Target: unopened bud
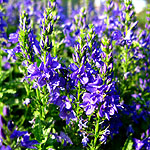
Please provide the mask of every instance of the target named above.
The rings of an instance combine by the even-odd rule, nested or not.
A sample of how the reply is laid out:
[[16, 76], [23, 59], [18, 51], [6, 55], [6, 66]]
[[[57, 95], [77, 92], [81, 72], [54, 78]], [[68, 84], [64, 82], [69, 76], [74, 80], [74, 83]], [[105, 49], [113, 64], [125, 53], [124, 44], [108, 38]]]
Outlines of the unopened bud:
[[6, 139], [6, 136], [4, 132], [3, 128], [0, 127], [0, 137]]
[[10, 131], [12, 131], [14, 127], [14, 123], [10, 120], [9, 119], [7, 126]]
[[3, 109], [3, 115], [5, 116], [9, 116], [10, 115], [9, 112], [9, 107], [8, 106], [4, 106]]
[[0, 115], [0, 124], [1, 128], [5, 123], [6, 126], [6, 122], [4, 118]]

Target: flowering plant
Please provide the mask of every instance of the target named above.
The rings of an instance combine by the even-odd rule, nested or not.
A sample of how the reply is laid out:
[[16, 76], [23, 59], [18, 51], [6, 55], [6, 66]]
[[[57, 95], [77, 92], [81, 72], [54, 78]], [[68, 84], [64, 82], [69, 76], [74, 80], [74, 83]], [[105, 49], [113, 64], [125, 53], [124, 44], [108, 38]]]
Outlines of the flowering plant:
[[[29, 149], [49, 150], [56, 149], [74, 149], [78, 150], [83, 149], [88, 149], [92, 150], [101, 149], [116, 149], [129, 150], [150, 149], [149, 123], [150, 107], [149, 99], [150, 95], [149, 63], [150, 57], [149, 53], [150, 43], [150, 33], [148, 29], [142, 30], [138, 26], [133, 4], [131, 0], [126, 0], [118, 4], [111, 0], [107, 0], [105, 4], [103, 15], [100, 17], [87, 2], [86, 8], [81, 8], [78, 12], [67, 18], [63, 13], [63, 9], [60, 0], [39, 1], [19, 1], [10, 9], [8, 1], [0, 1], [0, 5], [5, 6], [0, 14], [0, 32], [2, 40], [0, 54], [0, 101], [0, 150]], [[149, 12], [148, 10], [146, 27], [149, 28]], [[20, 16], [18, 22], [16, 11], [20, 11]], [[12, 10], [12, 17], [9, 13], [5, 13], [6, 10]], [[10, 23], [11, 18], [17, 19]], [[39, 10], [35, 7], [39, 4]], [[13, 22], [15, 28], [11, 28]]]

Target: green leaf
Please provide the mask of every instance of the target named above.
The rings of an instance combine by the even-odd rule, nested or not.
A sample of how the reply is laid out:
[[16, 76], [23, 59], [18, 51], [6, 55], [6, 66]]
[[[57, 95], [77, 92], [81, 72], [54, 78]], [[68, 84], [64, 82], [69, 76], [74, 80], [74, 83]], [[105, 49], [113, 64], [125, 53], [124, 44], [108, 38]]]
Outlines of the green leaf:
[[125, 142], [124, 146], [123, 146], [122, 150], [132, 150], [133, 148], [132, 149], [133, 143], [132, 138], [132, 134], [130, 134], [130, 135]]
[[91, 29], [95, 27], [94, 26], [93, 24], [89, 24], [89, 28]]
[[8, 71], [2, 72], [1, 71], [0, 78], [0, 83], [2, 83], [8, 76], [9, 78], [10, 73], [12, 73], [13, 69], [14, 68], [10, 68]]
[[3, 112], [3, 107], [4, 105], [1, 101], [0, 104], [0, 113], [2, 116]]
[[8, 90], [4, 89], [4, 93], [13, 94], [17, 93], [16, 92], [16, 90], [10, 89], [6, 89]]
[[1, 99], [3, 97], [3, 93], [1, 91], [0, 96]]

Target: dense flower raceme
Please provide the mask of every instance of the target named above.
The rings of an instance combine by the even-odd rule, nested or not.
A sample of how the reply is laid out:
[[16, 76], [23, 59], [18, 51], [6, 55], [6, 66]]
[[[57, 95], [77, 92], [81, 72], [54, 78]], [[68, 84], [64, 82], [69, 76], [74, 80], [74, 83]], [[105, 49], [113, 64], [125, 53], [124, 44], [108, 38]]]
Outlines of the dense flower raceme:
[[[115, 114], [119, 111], [117, 110], [120, 106], [119, 101], [119, 95], [117, 95], [117, 91], [115, 89], [115, 83], [108, 84], [112, 77], [108, 77], [108, 80], [104, 81], [103, 80], [99, 75], [96, 75], [97, 70], [96, 72], [95, 70], [95, 74], [90, 73], [90, 72], [94, 72], [94, 69], [84, 66], [84, 65], [80, 68], [79, 68], [74, 64], [70, 64], [70, 70], [74, 73], [71, 73], [70, 77], [75, 86], [77, 86], [78, 82], [82, 82], [81, 83], [87, 92], [84, 93], [82, 97], [83, 101], [82, 103], [81, 101], [80, 107], [83, 108], [86, 113], [86, 115], [91, 115], [96, 110], [98, 109], [100, 118], [105, 116], [108, 120]], [[53, 103], [58, 106], [59, 106], [60, 110], [60, 115], [59, 113], [60, 118], [64, 119], [66, 120], [66, 124], [69, 124], [71, 120], [77, 121], [75, 120], [77, 120], [75, 112], [72, 108], [72, 105], [70, 100], [65, 96], [61, 96], [60, 94], [62, 90], [66, 88], [66, 84], [68, 87], [70, 83], [65, 83], [65, 79], [62, 78], [56, 71], [56, 69], [61, 69], [61, 65], [56, 61], [56, 58], [52, 58], [49, 53], [46, 60], [46, 65], [42, 62], [40, 66], [38, 68], [36, 63], [28, 67], [28, 74], [29, 72], [28, 78], [35, 79], [34, 88], [37, 88], [37, 86], [42, 87], [46, 84], [50, 94], [50, 98], [49, 102]], [[106, 70], [103, 71], [106, 72]], [[88, 71], [88, 73], [85, 72]], [[73, 100], [72, 103], [74, 103]]]
[[[105, 117], [109, 120], [117, 111], [117, 107], [119, 107], [119, 97], [116, 93], [115, 87], [115, 83], [110, 83], [112, 79], [113, 76], [108, 76], [104, 82], [101, 76], [95, 74], [98, 73], [98, 69], [93, 69], [88, 62], [80, 67], [78, 67], [74, 64], [70, 64], [69, 70], [71, 71], [69, 83], [65, 83], [66, 81], [64, 78], [60, 77], [60, 73], [59, 75], [57, 70], [65, 69], [58, 63], [57, 58], [53, 58], [49, 53], [46, 58], [46, 62], [41, 62], [40, 66], [38, 67], [36, 63], [33, 64], [28, 67], [28, 71], [29, 75], [26, 77], [33, 79], [35, 79], [34, 88], [37, 88], [37, 86], [42, 87], [46, 84], [50, 94], [50, 102], [55, 104], [59, 106], [60, 108], [60, 118], [65, 119], [67, 124], [72, 120], [76, 120], [76, 116], [74, 111], [72, 108], [71, 102], [69, 100], [66, 96], [61, 96], [60, 94], [60, 90], [62, 90], [66, 88], [70, 85], [70, 80], [74, 85], [74, 90], [77, 85], [79, 81], [82, 84], [84, 88], [87, 92], [83, 94], [82, 99], [83, 97], [83, 101], [80, 105], [81, 108], [83, 108], [87, 115], [91, 115], [93, 112], [99, 108], [99, 115], [102, 117], [106, 116]], [[98, 49], [93, 52], [93, 53], [91, 58], [89, 58], [94, 60], [97, 67], [103, 70], [100, 72], [106, 74], [107, 70], [107, 67], [105, 63], [101, 61], [101, 54]], [[108, 70], [110, 70], [113, 68], [109, 65]], [[96, 54], [94, 53], [98, 54], [100, 55], [94, 55]]]

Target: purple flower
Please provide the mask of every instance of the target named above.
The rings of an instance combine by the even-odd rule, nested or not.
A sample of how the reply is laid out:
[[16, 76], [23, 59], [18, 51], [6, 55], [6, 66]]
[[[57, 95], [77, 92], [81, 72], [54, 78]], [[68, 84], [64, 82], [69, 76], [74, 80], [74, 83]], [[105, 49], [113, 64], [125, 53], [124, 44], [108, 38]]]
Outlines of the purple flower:
[[82, 84], [87, 84], [89, 80], [85, 71], [85, 66], [83, 65], [71, 74], [71, 79], [75, 80], [75, 84], [77, 85], [79, 80]]
[[0, 150], [12, 150], [10, 146], [9, 145], [7, 146], [2, 145], [0, 148]]
[[69, 124], [70, 120], [74, 120], [75, 121], [77, 119], [75, 113], [72, 108], [71, 103], [70, 104], [69, 100], [67, 100], [64, 102], [63, 103], [64, 99], [60, 99], [60, 101], [56, 103], [56, 104], [60, 106], [60, 115], [59, 113], [60, 118], [65, 119], [66, 119], [66, 124]]
[[99, 76], [96, 77], [98, 78], [95, 78], [93, 82], [87, 84], [86, 89], [88, 92], [93, 93], [99, 93], [97, 94], [103, 93], [103, 92], [106, 87], [106, 85], [103, 85], [103, 81], [101, 77]]
[[27, 77], [34, 77], [32, 78], [41, 76], [43, 70], [44, 70], [43, 66], [44, 68], [44, 64], [42, 62], [40, 66], [42, 66], [43, 69], [41, 70], [37, 67], [37, 63], [35, 61], [35, 63], [29, 66], [27, 70], [28, 70], [29, 76]]
[[117, 111], [117, 107], [120, 107], [119, 102], [118, 104], [119, 100], [119, 96], [118, 95], [114, 95], [110, 96], [106, 95], [108, 96], [105, 96], [104, 101], [101, 106], [99, 112], [99, 114], [102, 118], [105, 114], [105, 117], [109, 120], [111, 115], [112, 116], [116, 113], [114, 112], [119, 112]]
[[11, 33], [9, 36], [9, 42], [16, 43], [18, 42], [18, 37], [19, 37], [18, 33]]
[[135, 144], [136, 145], [134, 145], [136, 150], [140, 150], [144, 145], [144, 142], [141, 140], [135, 138], [134, 140]]
[[84, 93], [82, 99], [83, 97], [83, 103], [79, 105], [81, 106], [79, 107], [83, 107], [86, 113], [86, 115], [90, 115], [95, 111], [95, 107], [96, 109], [98, 105], [97, 104], [98, 99], [96, 98], [94, 94], [86, 93]]
[[133, 75], [130, 73], [132, 72], [126, 72], [124, 75], [125, 80], [127, 80], [129, 76]]
[[13, 130], [14, 126], [14, 125], [13, 121], [9, 120], [7, 124], [8, 129], [11, 131]]
[[87, 136], [84, 136], [81, 143], [84, 145], [82, 146], [87, 146], [88, 141], [89, 143], [89, 138], [88, 140]]
[[61, 130], [60, 135], [61, 139], [65, 140], [64, 141], [64, 146], [68, 145], [67, 144], [67, 142], [71, 144], [73, 144], [71, 140], [68, 135], [67, 135], [63, 132]]
[[11, 68], [11, 66], [9, 62], [6, 62], [3, 66], [4, 69], [7, 70]]
[[39, 55], [37, 54], [41, 54], [41, 50], [39, 41], [36, 40], [36, 36], [34, 35], [33, 30], [32, 30], [28, 37], [29, 39], [30, 45], [31, 43], [31, 49], [32, 47], [35, 53], [35, 54]]
[[6, 122], [4, 118], [0, 115], [0, 127], [3, 127], [3, 125], [6, 125]]
[[120, 30], [117, 30], [113, 32], [112, 35], [112, 39], [118, 41], [116, 40], [120, 40], [122, 38], [122, 34]]
[[49, 72], [52, 68], [52, 70], [58, 69], [62, 66], [58, 63], [57, 58], [55, 58], [51, 57], [50, 53], [49, 53], [46, 59], [46, 68]]
[[17, 137], [24, 136], [22, 135], [29, 133], [26, 131], [20, 131], [14, 130], [12, 134], [11, 133], [10, 138], [12, 138], [12, 139]]
[[6, 136], [4, 132], [3, 128], [0, 127], [0, 138], [6, 139]]
[[47, 79], [46, 75], [43, 75], [39, 77], [38, 81], [38, 85], [41, 87], [45, 85], [46, 85], [48, 78]]
[[84, 129], [82, 128], [87, 128], [89, 126], [85, 125], [89, 122], [86, 120], [85, 120], [81, 117], [79, 121], [79, 124], [78, 125], [80, 130]]
[[60, 136], [54, 133], [51, 134], [54, 136], [54, 139], [57, 139], [57, 142], [62, 142], [60, 143], [64, 142], [64, 144], [62, 145], [67, 146], [67, 143], [73, 144], [71, 140], [68, 135], [61, 131], [60, 134]]
[[21, 142], [21, 146], [32, 149], [38, 149], [32, 145], [39, 144], [41, 144], [37, 142], [39, 141], [33, 140], [29, 140], [29, 134], [25, 134], [22, 139]]
[[5, 116], [9, 116], [10, 115], [9, 112], [9, 107], [8, 106], [4, 106], [3, 109], [3, 115]]
[[129, 133], [134, 133], [134, 131], [131, 124], [130, 124], [127, 129], [127, 135], [131, 134]]
[[105, 131], [99, 140], [103, 143], [106, 144], [107, 139], [110, 134], [110, 131], [106, 129]]
[[73, 112], [72, 108], [68, 109], [64, 107], [62, 110], [62, 112], [61, 110], [59, 116], [61, 117], [59, 118], [66, 119], [66, 124], [69, 124], [70, 120], [76, 120], [76, 116], [74, 110]]
[[32, 101], [28, 98], [26, 98], [24, 102], [22, 103], [26, 105], [27, 105]]
[[[0, 17], [0, 31], [4, 33], [5, 35], [5, 32], [4, 31], [6, 30], [3, 28], [7, 26], [7, 24], [3, 19], [3, 17]], [[1, 15], [1, 14], [0, 13], [0, 15]]]

